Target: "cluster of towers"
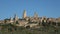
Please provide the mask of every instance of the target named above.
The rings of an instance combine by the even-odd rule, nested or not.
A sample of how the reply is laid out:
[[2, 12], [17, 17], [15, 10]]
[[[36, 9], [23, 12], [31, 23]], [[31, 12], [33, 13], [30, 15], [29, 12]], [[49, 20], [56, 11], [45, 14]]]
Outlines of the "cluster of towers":
[[33, 17], [28, 17], [26, 14], [26, 10], [24, 10], [22, 19], [20, 18], [18, 18], [18, 17], [15, 13], [14, 18], [10, 17], [10, 19], [5, 19], [1, 21], [0, 19], [0, 23], [8, 23], [17, 24], [19, 26], [26, 26], [30, 25], [31, 27], [34, 26], [41, 24], [40, 25], [43, 23], [51, 24], [52, 23], [53, 24], [60, 23], [60, 18], [50, 18], [42, 17], [38, 17], [38, 14], [35, 12]]
[[[23, 14], [22, 19], [28, 18], [27, 13], [26, 15], [26, 10], [24, 10]], [[17, 15], [15, 13], [14, 19], [17, 20], [19, 19]], [[38, 17], [38, 15], [35, 11], [34, 16], [34, 17]], [[11, 19], [12, 19], [12, 18], [11, 17]]]

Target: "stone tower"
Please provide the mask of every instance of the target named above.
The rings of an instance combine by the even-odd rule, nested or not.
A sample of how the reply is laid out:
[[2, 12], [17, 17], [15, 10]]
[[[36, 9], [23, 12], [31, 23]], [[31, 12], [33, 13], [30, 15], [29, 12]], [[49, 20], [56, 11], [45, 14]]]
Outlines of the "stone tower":
[[10, 22], [13, 22], [13, 18], [11, 16], [10, 18]]
[[39, 16], [38, 15], [35, 11], [34, 16], [35, 18]]
[[18, 16], [15, 14], [14, 16], [14, 20], [17, 21], [18, 20]]
[[26, 15], [26, 10], [24, 10], [23, 14], [23, 18], [24, 18], [28, 17]]

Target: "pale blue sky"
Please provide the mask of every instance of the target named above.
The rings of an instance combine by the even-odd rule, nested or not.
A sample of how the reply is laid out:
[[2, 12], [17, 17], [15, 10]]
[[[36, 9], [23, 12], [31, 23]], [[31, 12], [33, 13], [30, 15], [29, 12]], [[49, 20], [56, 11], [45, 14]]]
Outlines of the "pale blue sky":
[[27, 15], [28, 16], [33, 16], [35, 11], [36, 12], [37, 12], [39, 16], [42, 16], [40, 17], [44, 16], [48, 17], [52, 17], [57, 18], [55, 17], [60, 17], [60, 0], [0, 0], [0, 19], [3, 19], [11, 17], [12, 16], [13, 18], [15, 13], [20, 17], [22, 17], [23, 13], [23, 10], [26, 9]]

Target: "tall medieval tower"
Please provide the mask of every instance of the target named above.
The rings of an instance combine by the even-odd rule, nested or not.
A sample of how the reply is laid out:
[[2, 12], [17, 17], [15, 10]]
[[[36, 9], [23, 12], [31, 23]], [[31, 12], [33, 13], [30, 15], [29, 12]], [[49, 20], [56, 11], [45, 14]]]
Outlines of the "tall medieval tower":
[[13, 22], [13, 18], [11, 16], [10, 18], [10, 22]]
[[35, 11], [34, 16], [35, 18], [39, 16], [38, 15]]
[[14, 18], [14, 20], [17, 21], [19, 19], [17, 15], [15, 13]]
[[26, 15], [26, 10], [24, 10], [23, 14], [23, 18], [24, 18], [28, 17]]

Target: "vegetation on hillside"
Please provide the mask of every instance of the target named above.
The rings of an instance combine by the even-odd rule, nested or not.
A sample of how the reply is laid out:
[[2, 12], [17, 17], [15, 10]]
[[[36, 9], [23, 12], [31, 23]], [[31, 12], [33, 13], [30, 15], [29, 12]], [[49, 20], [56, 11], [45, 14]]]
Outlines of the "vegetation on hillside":
[[1, 25], [0, 23], [0, 34], [60, 34], [60, 26], [54, 27], [56, 26], [51, 25], [47, 26], [43, 24], [44, 25], [39, 27], [41, 28], [28, 28], [15, 26], [11, 24], [7, 24]]

